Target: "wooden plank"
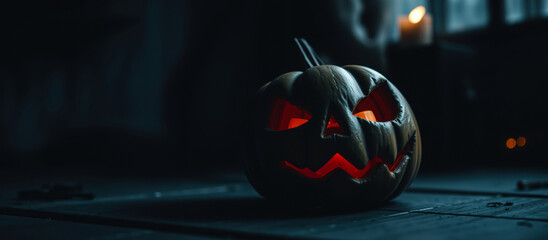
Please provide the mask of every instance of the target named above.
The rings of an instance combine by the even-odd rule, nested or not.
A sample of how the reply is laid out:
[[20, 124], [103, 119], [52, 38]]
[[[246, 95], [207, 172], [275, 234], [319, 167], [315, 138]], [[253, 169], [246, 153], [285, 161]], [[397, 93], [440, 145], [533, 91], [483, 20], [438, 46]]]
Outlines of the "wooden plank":
[[[373, 210], [350, 213], [338, 213], [322, 211], [304, 211], [270, 203], [262, 199], [241, 175], [221, 180], [217, 178], [208, 181], [175, 179], [150, 181], [146, 184], [141, 180], [106, 181], [102, 179], [84, 182], [98, 197], [92, 201], [17, 202], [17, 206], [8, 194], [2, 195], [1, 211], [14, 215], [21, 214], [37, 217], [50, 217], [60, 220], [128, 227], [179, 233], [188, 232], [215, 237], [225, 234], [237, 238], [280, 238], [293, 239], [311, 238], [315, 239], [324, 237], [343, 239], [370, 237], [373, 239], [378, 238], [409, 236], [418, 237], [438, 237], [444, 234], [455, 234], [465, 236], [471, 236], [475, 234], [491, 234], [495, 236], [514, 236], [509, 231], [533, 238], [546, 237], [547, 207], [547, 198], [542, 197], [499, 197], [494, 194], [454, 194], [469, 189], [480, 192], [485, 191], [494, 184], [500, 186], [491, 190], [512, 193], [507, 183], [501, 184], [499, 180], [479, 179], [475, 181], [484, 181], [484, 185], [474, 188], [472, 182], [461, 184], [470, 186], [466, 188], [458, 188], [437, 177], [429, 180], [448, 184], [448, 189], [455, 192], [406, 192], [399, 197], [385, 205]], [[512, 206], [488, 207], [491, 202], [513, 202]], [[419, 186], [443, 190], [443, 184], [421, 185], [419, 180]], [[459, 181], [456, 176], [450, 176], [455, 181]], [[467, 235], [462, 235], [462, 231], [468, 231]], [[215, 233], [208, 235], [208, 230]]]
[[413, 211], [415, 212], [467, 216], [465, 215], [495, 218], [518, 219], [532, 221], [543, 221], [548, 222], [548, 199], [523, 198], [507, 197], [501, 197], [499, 198], [483, 199], [472, 202], [453, 204], [452, 205], [436, 206], [418, 211]]
[[420, 193], [408, 192], [404, 192], [398, 197], [389, 202], [383, 206], [379, 207], [379, 209], [387, 210], [408, 211], [416, 211], [422, 209], [429, 209], [433, 207], [439, 207], [449, 205], [470, 203], [482, 200], [486, 200], [493, 199], [493, 196], [477, 195], [468, 195], [450, 194]]
[[367, 219], [349, 224], [345, 224], [339, 227], [335, 226], [322, 231], [315, 232], [314, 235], [336, 239], [449, 239], [547, 239], [548, 235], [548, 223], [544, 222], [533, 222], [517, 220], [487, 218], [467, 216], [435, 215], [431, 215], [418, 213], [400, 213], [380, 219], [370, 220]]
[[41, 219], [12, 216], [0, 215], [0, 239], [7, 240], [15, 240], [34, 239], [38, 240], [45, 239], [89, 239], [102, 240], [125, 239], [134, 239], [138, 240], [143, 239], [171, 240], [180, 239], [201, 240], [216, 239], [210, 237], [187, 235], [161, 232], [144, 229], [125, 228], [121, 227], [99, 225], [57, 221], [49, 219]]
[[[430, 226], [435, 223], [442, 227], [446, 225], [438, 223], [436, 219], [457, 219], [456, 224], [464, 225], [468, 222], [475, 222], [483, 216], [491, 217], [501, 215], [500, 211], [509, 212], [504, 215], [513, 221], [539, 222], [540, 226], [544, 226], [542, 215], [533, 215], [534, 207], [528, 207], [530, 198], [517, 199], [462, 195], [405, 193], [391, 203], [374, 210], [352, 213], [339, 213], [298, 211], [278, 205], [273, 205], [259, 197], [248, 184], [232, 184], [193, 189], [188, 189], [168, 191], [157, 194], [132, 195], [124, 197], [114, 197], [98, 198], [92, 201], [72, 201], [22, 204], [14, 207], [21, 209], [45, 211], [77, 216], [72, 220], [76, 221], [78, 216], [97, 216], [109, 220], [108, 224], [113, 224], [129, 222], [131, 226], [170, 231], [177, 228], [183, 229], [190, 227], [228, 231], [248, 234], [266, 234], [278, 238], [317, 238], [325, 236], [334, 236], [331, 232], [346, 232], [347, 236], [358, 236], [379, 234], [377, 230], [372, 230], [366, 226], [378, 224], [379, 229], [386, 229], [395, 224], [412, 224], [406, 231], [415, 231], [415, 222], [423, 221]], [[486, 203], [503, 200], [516, 201], [511, 211], [498, 209], [488, 208]], [[156, 227], [161, 225], [170, 226], [166, 229]], [[537, 219], [528, 219], [527, 216], [537, 216]], [[539, 229], [535, 229], [533, 234], [538, 234]], [[519, 230], [518, 225], [510, 225]], [[458, 231], [451, 228], [447, 231]]]
[[544, 181], [548, 181], [548, 172], [545, 170], [521, 170], [511, 169], [509, 170], [473, 170], [450, 173], [428, 174], [420, 174], [411, 185], [410, 191], [415, 192], [425, 192], [432, 193], [438, 190], [438, 193], [459, 193], [481, 195], [508, 195], [537, 196], [535, 197], [543, 196], [548, 198], [548, 188], [542, 188], [530, 190], [522, 190], [518, 189], [517, 184], [519, 180]]
[[[470, 216], [439, 215], [410, 212], [391, 212], [374, 210], [363, 213], [319, 216], [312, 217], [306, 216], [284, 219], [276, 218], [270, 219], [268, 215], [256, 220], [250, 219], [246, 221], [227, 220], [190, 222], [174, 221], [134, 220], [137, 221], [154, 223], [158, 226], [169, 226], [173, 229], [179, 228], [183, 230], [190, 224], [206, 226], [212, 229], [236, 231], [245, 236], [253, 236], [253, 234], [265, 234], [271, 239], [360, 239], [415, 238], [444, 238], [449, 236], [456, 238], [464, 238], [484, 236], [506, 239], [522, 238], [529, 239], [546, 239], [548, 235], [548, 222], [490, 218]], [[111, 224], [123, 223], [128, 219], [122, 218], [112, 218]], [[142, 229], [155, 225], [135, 225]], [[157, 230], [172, 231], [169, 229], [159, 229], [151, 228]]]

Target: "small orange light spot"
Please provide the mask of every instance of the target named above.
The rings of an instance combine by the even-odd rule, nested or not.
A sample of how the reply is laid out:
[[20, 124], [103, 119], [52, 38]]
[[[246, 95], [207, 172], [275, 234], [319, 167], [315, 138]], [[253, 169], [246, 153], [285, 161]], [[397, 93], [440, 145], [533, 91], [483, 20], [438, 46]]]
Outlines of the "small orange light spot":
[[511, 149], [515, 148], [516, 144], [516, 140], [514, 138], [511, 138], [507, 139], [506, 143], [506, 147], [509, 149]]
[[330, 120], [328, 123], [327, 128], [337, 128], [341, 126], [335, 121], [337, 120], [332, 119], [334, 120]]
[[414, 24], [415, 24], [421, 21], [421, 20], [424, 16], [426, 12], [426, 9], [422, 6], [418, 6], [411, 11], [408, 17], [409, 21]]
[[377, 122], [375, 116], [373, 112], [369, 110], [367, 110], [365, 111], [359, 112], [354, 114], [354, 115], [363, 119], [369, 120], [370, 121]]
[[323, 133], [324, 137], [328, 136], [332, 134], [338, 134], [342, 135], [346, 133], [345, 132], [343, 128], [341, 127], [337, 121], [334, 116], [331, 116], [325, 129]]
[[288, 125], [288, 129], [295, 128], [309, 121], [307, 119], [297, 118], [291, 118]]
[[517, 145], [520, 147], [522, 147], [526, 144], [526, 140], [525, 137], [518, 137], [517, 141]]

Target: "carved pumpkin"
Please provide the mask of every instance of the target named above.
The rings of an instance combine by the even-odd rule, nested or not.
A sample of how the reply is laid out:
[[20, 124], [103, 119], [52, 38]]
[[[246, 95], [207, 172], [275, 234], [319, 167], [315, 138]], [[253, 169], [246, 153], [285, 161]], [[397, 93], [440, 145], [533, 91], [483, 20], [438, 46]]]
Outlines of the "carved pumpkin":
[[315, 206], [321, 205], [358, 206], [373, 206], [397, 196], [409, 186], [419, 169], [421, 154], [420, 133], [414, 116], [409, 105], [400, 92], [378, 72], [363, 66], [344, 66], [323, 65], [310, 68], [303, 72], [290, 72], [282, 75], [260, 88], [256, 96], [253, 109], [249, 155], [245, 162], [248, 178], [256, 190], [267, 199], [274, 199]]

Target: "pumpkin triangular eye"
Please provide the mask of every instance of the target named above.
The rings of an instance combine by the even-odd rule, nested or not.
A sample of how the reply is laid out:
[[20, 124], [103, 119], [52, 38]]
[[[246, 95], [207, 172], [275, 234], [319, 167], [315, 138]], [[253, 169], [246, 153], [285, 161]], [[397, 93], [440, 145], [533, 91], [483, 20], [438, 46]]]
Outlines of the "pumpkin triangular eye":
[[292, 104], [288, 101], [284, 99], [280, 98], [275, 98], [271, 106], [268, 122], [268, 127], [270, 130], [279, 131], [290, 129], [298, 127], [307, 122], [311, 119], [310, 113], [302, 108]]
[[364, 119], [375, 122], [381, 122], [394, 120], [397, 116], [398, 113], [397, 108], [397, 103], [388, 85], [386, 84], [382, 84], [374, 89], [368, 96], [360, 101], [354, 109], [353, 114], [358, 117]]

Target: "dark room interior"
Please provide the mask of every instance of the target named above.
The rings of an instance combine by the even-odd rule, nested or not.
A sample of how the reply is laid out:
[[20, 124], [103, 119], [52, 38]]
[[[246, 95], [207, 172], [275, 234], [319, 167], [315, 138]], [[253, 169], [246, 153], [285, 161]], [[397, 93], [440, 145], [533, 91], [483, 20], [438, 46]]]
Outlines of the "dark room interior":
[[[548, 113], [546, 89], [548, 78], [548, 0], [309, 0], [249, 1], [191, 0], [55, 1], [10, 1], [3, 4], [0, 24], [3, 32], [0, 42], [0, 239], [479, 239], [548, 239], [548, 160], [543, 148], [548, 145], [546, 117]], [[282, 156], [299, 156], [309, 160], [344, 143], [344, 135], [366, 146], [348, 147], [350, 153], [341, 157], [334, 166], [320, 178], [310, 173], [308, 179], [287, 167], [312, 171], [304, 165], [273, 163], [274, 170], [264, 161]], [[408, 153], [394, 155], [394, 163], [382, 161], [375, 169], [386, 169], [401, 182], [385, 196], [378, 191], [391, 187], [374, 173], [354, 178], [348, 168], [367, 171], [372, 154], [386, 144], [383, 139], [394, 139], [394, 151], [404, 148]], [[294, 127], [272, 130], [274, 113], [261, 108], [284, 86], [283, 101], [310, 116]], [[302, 137], [317, 125], [323, 127], [319, 138], [268, 140], [263, 131]], [[334, 104], [323, 99], [348, 99], [357, 95], [348, 112], [353, 119], [341, 120]], [[371, 95], [378, 109], [366, 112], [374, 117], [359, 117], [351, 107]], [[390, 126], [393, 137], [352, 130], [355, 122], [369, 126]], [[401, 145], [398, 125], [403, 112], [410, 113], [409, 143]], [[365, 91], [363, 81], [385, 86], [395, 93]], [[331, 89], [321, 88], [321, 82], [303, 85], [315, 70]], [[388, 120], [385, 104], [401, 110]], [[362, 167], [350, 162], [353, 155], [366, 157]], [[359, 68], [371, 75], [360, 80]], [[286, 73], [299, 75], [294, 79], [279, 77]], [[396, 96], [395, 103], [385, 100], [385, 96]], [[332, 145], [322, 145], [325, 139], [334, 139]], [[340, 82], [347, 74], [352, 83]], [[331, 125], [341, 128], [327, 134]], [[325, 108], [326, 119], [317, 116]], [[347, 90], [358, 84], [361, 91]], [[414, 173], [402, 173], [397, 172], [412, 168]], [[379, 153], [380, 158], [388, 158], [389, 153]]]

